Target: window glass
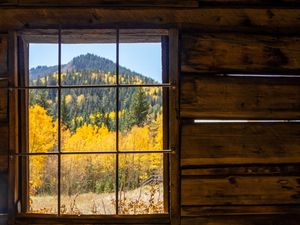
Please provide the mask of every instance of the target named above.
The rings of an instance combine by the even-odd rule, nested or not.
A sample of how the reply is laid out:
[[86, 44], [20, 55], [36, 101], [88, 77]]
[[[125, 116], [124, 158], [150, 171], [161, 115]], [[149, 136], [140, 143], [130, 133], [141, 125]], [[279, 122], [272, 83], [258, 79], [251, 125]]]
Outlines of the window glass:
[[61, 185], [61, 214], [67, 214], [79, 215], [83, 214], [104, 215], [116, 214], [115, 176], [116, 166], [116, 156], [111, 154], [106, 154], [104, 155], [66, 155], [62, 156], [62, 165], [61, 170], [62, 174]]
[[[25, 87], [28, 99], [27, 122], [28, 144], [25, 158], [26, 168], [23, 172], [28, 182], [27, 212], [63, 215], [126, 215], [157, 214], [166, 213], [167, 196], [165, 194], [168, 189], [166, 176], [166, 155], [163, 144], [165, 140], [163, 123], [166, 109], [163, 105], [163, 95], [169, 86], [162, 83], [164, 71], [163, 66], [162, 35], [167, 35], [167, 32], [146, 30], [62, 30], [45, 36], [47, 42], [29, 43], [29, 87]], [[34, 41], [42, 41], [35, 36]]]
[[58, 206], [58, 169], [57, 164], [58, 166], [58, 160], [57, 156], [48, 156], [41, 155], [37, 156], [31, 156], [28, 158], [29, 170], [29, 182], [28, 186], [29, 186], [28, 212], [32, 213], [51, 214], [55, 214], [59, 211], [57, 210]]
[[120, 88], [120, 93], [121, 111], [119, 117], [121, 134], [120, 135], [120, 139], [119, 146], [120, 150], [132, 150], [136, 151], [143, 150], [163, 150], [163, 145], [162, 141], [163, 133], [163, 120], [162, 87], [131, 87], [129, 88]]
[[29, 46], [29, 86], [57, 86], [58, 84], [58, 44], [56, 39], [54, 36], [55, 43], [30, 43]]

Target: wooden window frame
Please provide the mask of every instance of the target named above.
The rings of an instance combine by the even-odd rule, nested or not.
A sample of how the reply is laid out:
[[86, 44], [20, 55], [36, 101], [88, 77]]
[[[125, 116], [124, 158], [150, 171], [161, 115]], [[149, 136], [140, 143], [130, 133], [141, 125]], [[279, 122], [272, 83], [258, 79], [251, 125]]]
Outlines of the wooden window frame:
[[[18, 136], [19, 128], [26, 127], [27, 122], [26, 119], [20, 120], [25, 113], [26, 116], [26, 107], [22, 106], [23, 103], [27, 104], [26, 96], [21, 94], [25, 89], [19, 86], [22, 82], [26, 83], [26, 71], [28, 71], [28, 49], [26, 50], [27, 43], [23, 41], [22, 36], [18, 36], [18, 32], [11, 32], [10, 38], [11, 54], [10, 75], [11, 79], [10, 86], [10, 136], [14, 135], [18, 137], [17, 139], [13, 138], [10, 139], [10, 190], [11, 188], [10, 196], [9, 213], [10, 221], [24, 221], [28, 220], [32, 223], [39, 223], [45, 220], [50, 221], [54, 223], [64, 221], [70, 222], [74, 220], [79, 223], [112, 223], [110, 222], [138, 223], [145, 221], [148, 223], [163, 223], [180, 224], [180, 215], [179, 192], [180, 188], [179, 181], [179, 140], [178, 136], [179, 124], [178, 119], [179, 99], [178, 95], [179, 87], [179, 78], [178, 35], [178, 29], [169, 29], [168, 41], [167, 46], [167, 57], [163, 57], [163, 66], [167, 67], [163, 70], [168, 72], [169, 76], [168, 79], [170, 85], [163, 86], [163, 101], [167, 101], [166, 105], [168, 110], [164, 110], [164, 118], [167, 116], [168, 120], [164, 119], [164, 132], [164, 136], [167, 135], [168, 139], [164, 138], [164, 146], [168, 145], [170, 149], [168, 157], [164, 157], [164, 167], [168, 164], [168, 172], [164, 169], [164, 180], [168, 181], [167, 190], [164, 194], [168, 193], [168, 214], [134, 215], [83, 215], [79, 217], [75, 215], [61, 215], [57, 216], [53, 215], [24, 213], [24, 204], [21, 204], [22, 200], [22, 196], [26, 195], [27, 188], [22, 180], [22, 171], [26, 171], [26, 164], [20, 162], [19, 158], [25, 155], [22, 146], [26, 146], [26, 139], [28, 135], [23, 129]], [[26, 176], [23, 176], [27, 183]], [[162, 45], [166, 44], [166, 42], [162, 42]]]

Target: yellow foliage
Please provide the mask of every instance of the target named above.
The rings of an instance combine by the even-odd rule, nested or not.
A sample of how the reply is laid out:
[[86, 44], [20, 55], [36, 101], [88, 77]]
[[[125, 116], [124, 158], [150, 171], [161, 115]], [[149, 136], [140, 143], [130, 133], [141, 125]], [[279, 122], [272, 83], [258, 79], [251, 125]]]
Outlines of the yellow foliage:
[[162, 114], [158, 114], [157, 118], [155, 122], [158, 126], [157, 133], [155, 136], [154, 141], [154, 150], [162, 150], [163, 148], [163, 121]]
[[[116, 132], [110, 131], [103, 123], [100, 128], [96, 125], [84, 124], [73, 133], [65, 127], [62, 127], [61, 138], [61, 143], [62, 151], [114, 151], [116, 148]], [[57, 122], [53, 122], [51, 116], [47, 115], [47, 111], [37, 104], [29, 109], [29, 144], [31, 152], [47, 152], [52, 150], [56, 147], [57, 129]], [[125, 134], [119, 133], [120, 141], [119, 150], [132, 150], [137, 151], [141, 150], [145, 151], [150, 150], [162, 150], [163, 137], [162, 116], [160, 113], [156, 119], [149, 125], [142, 127], [135, 126]], [[66, 179], [70, 179], [69, 184], [73, 180], [80, 180], [80, 177], [86, 177], [86, 168], [90, 166], [104, 173], [108, 171], [113, 171], [116, 165], [115, 154], [102, 154], [100, 155], [73, 155], [69, 157], [63, 156], [62, 167], [62, 171], [68, 175]], [[120, 154], [119, 167], [121, 171], [125, 171], [130, 170], [139, 171], [138, 175], [141, 180], [145, 180], [151, 176], [153, 171], [162, 172], [162, 154], [158, 153], [152, 154]], [[42, 178], [46, 161], [45, 156], [33, 157], [30, 161], [30, 190], [32, 192], [43, 185]], [[94, 119], [100, 116], [100, 112], [89, 116]], [[108, 117], [115, 118], [115, 113], [111, 112]], [[83, 118], [76, 117], [77, 120], [82, 120]], [[124, 114], [125, 110], [119, 113]]]
[[91, 78], [94, 79], [96, 79], [98, 75], [97, 73], [92, 73], [92, 74]]
[[53, 148], [57, 139], [57, 129], [55, 129], [55, 123], [51, 121], [53, 120], [51, 116], [47, 115], [47, 111], [42, 107], [38, 105], [29, 108], [29, 151], [32, 152], [47, 152]]
[[153, 150], [153, 147], [151, 141], [150, 134], [148, 126], [140, 127], [134, 126], [131, 131], [126, 134], [128, 135], [122, 136], [120, 138], [120, 149], [123, 150]]
[[72, 95], [68, 94], [70, 95], [66, 95], [65, 98], [66, 103], [69, 104], [72, 100]]
[[[48, 152], [54, 149], [56, 143], [57, 137], [57, 124], [52, 122], [52, 117], [48, 115], [46, 110], [42, 106], [36, 105], [29, 108], [29, 152]], [[43, 174], [43, 170], [45, 163], [45, 156], [32, 156], [29, 163], [30, 169], [30, 191], [34, 192], [36, 188], [42, 186], [42, 181], [41, 179]]]
[[109, 118], [113, 120], [116, 118], [116, 113], [112, 111], [112, 112], [109, 113]]
[[99, 128], [98, 126], [94, 125], [90, 125], [84, 124], [82, 127], [78, 128], [74, 134], [65, 141], [62, 147], [63, 150], [74, 151], [93, 151], [110, 150], [110, 151], [116, 148], [115, 145], [115, 133], [111, 132], [103, 125]]
[[58, 80], [58, 73], [54, 73], [53, 78], [56, 80]]
[[85, 96], [82, 94], [78, 96], [77, 99], [77, 105], [80, 105], [83, 100], [84, 102]]

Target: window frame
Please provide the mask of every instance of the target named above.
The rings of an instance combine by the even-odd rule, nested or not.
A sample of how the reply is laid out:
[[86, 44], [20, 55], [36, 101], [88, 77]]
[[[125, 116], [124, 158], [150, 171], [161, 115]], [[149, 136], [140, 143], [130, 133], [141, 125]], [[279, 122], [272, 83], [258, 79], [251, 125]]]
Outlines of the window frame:
[[[99, 223], [99, 219], [104, 222], [111, 219], [124, 221], [123, 219], [130, 221], [133, 220], [147, 219], [148, 222], [167, 222], [178, 220], [179, 216], [179, 208], [180, 206], [178, 197], [179, 183], [179, 168], [178, 133], [178, 99], [178, 32], [176, 29], [169, 30], [168, 43], [162, 40], [162, 44], [167, 50], [167, 57], [163, 58], [163, 71], [167, 71], [169, 83], [169, 85], [163, 86], [163, 106], [168, 106], [162, 108], [168, 108], [164, 112], [163, 118], [170, 118], [163, 120], [164, 137], [169, 137], [167, 138], [163, 138], [165, 147], [167, 143], [170, 149], [164, 158], [164, 167], [168, 166], [164, 170], [164, 179], [167, 183], [168, 188], [164, 191], [165, 200], [168, 206], [168, 213], [163, 214], [137, 215], [81, 215], [79, 220], [89, 220], [91, 223], [95, 218]], [[19, 179], [14, 185], [19, 187], [16, 200], [15, 210], [17, 217], [15, 218], [42, 218], [78, 219], [78, 215], [69, 215], [61, 214], [57, 217], [57, 215], [38, 214], [26, 213], [26, 206], [24, 209], [24, 196], [28, 196], [27, 192], [28, 188], [24, 183], [28, 183], [27, 175], [25, 176], [21, 176], [27, 169], [26, 167], [27, 163], [17, 163], [16, 159], [16, 166], [19, 166], [18, 171], [15, 175]], [[24, 41], [21, 34], [18, 38], [18, 45], [19, 77], [18, 83], [26, 83], [26, 80], [28, 68], [28, 42]], [[26, 158], [26, 153], [26, 149], [28, 136], [27, 129], [24, 130], [28, 121], [28, 116], [26, 116], [23, 120], [19, 121], [19, 127], [21, 131], [19, 138], [20, 152], [16, 148], [14, 154], [15, 158]], [[14, 92], [18, 92], [18, 98], [19, 104], [18, 117], [23, 118], [28, 112], [26, 112], [28, 101], [25, 94], [21, 94], [26, 88], [16, 85]], [[160, 153], [158, 150], [154, 152]], [[169, 196], [165, 196], [166, 192]]]

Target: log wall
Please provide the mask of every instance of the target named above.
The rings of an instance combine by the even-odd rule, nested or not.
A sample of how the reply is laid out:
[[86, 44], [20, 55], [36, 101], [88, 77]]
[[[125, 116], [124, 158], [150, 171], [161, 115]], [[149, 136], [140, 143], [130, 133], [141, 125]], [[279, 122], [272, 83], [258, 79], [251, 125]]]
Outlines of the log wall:
[[[59, 24], [66, 27], [109, 27], [114, 26], [140, 28], [178, 28], [180, 32], [179, 46], [180, 104], [178, 117], [180, 124], [180, 189], [178, 193], [180, 200], [179, 207], [181, 224], [226, 225], [298, 225], [300, 220], [300, 124], [296, 120], [300, 119], [300, 6], [297, 0], [270, 1], [266, 0], [245, 1], [241, 0], [200, 0], [176, 1], [162, 0], [156, 1], [138, 0], [126, 1], [116, 0], [113, 4], [105, 0], [77, 1], [25, 0], [5, 0], [0, 2], [0, 69], [0, 87], [7, 87], [9, 78], [8, 64], [14, 64], [7, 59], [9, 43], [8, 31], [48, 27], [57, 28]], [[8, 199], [8, 120], [8, 91], [0, 88], [0, 225], [7, 225]], [[18, 224], [48, 223], [53, 224], [66, 224], [66, 221], [50, 221], [46, 219], [38, 221], [28, 220], [19, 220]], [[225, 120], [222, 122], [194, 123], [194, 119], [211, 120]], [[243, 74], [264, 74], [264, 76], [244, 76]], [[232, 121], [237, 120], [251, 120], [250, 123]], [[281, 76], [269, 76], [274, 73]], [[88, 220], [81, 223], [88, 224]]]
[[[215, 34], [207, 34], [191, 32], [182, 33], [181, 69], [181, 102], [180, 113], [182, 121], [181, 138], [181, 206], [182, 224], [297, 224], [299, 212], [299, 193], [300, 181], [299, 170], [300, 154], [299, 150], [300, 125], [299, 121], [300, 106], [299, 57], [298, 47], [292, 49], [290, 44], [294, 42], [293, 47], [299, 44], [298, 36], [279, 36], [248, 34], [221, 33]], [[198, 119], [200, 123], [194, 123], [194, 119]]]
[[6, 34], [0, 34], [0, 224], [7, 224], [8, 202], [8, 161], [8, 144], [9, 140], [8, 135], [8, 90], [3, 88], [5, 88], [8, 86], [8, 80], [7, 82], [8, 74], [7, 58], [8, 54], [8, 38]]

